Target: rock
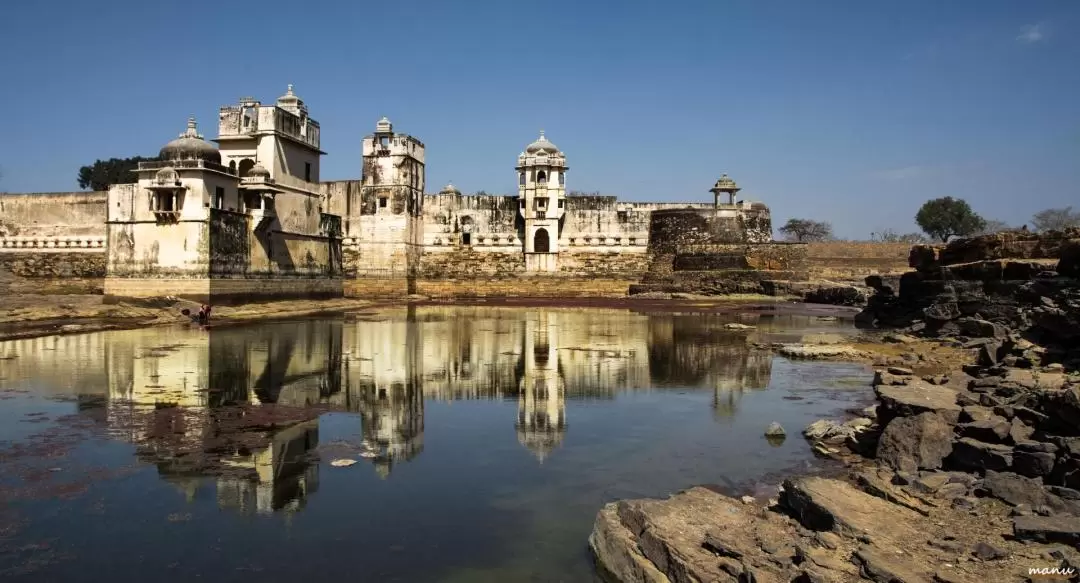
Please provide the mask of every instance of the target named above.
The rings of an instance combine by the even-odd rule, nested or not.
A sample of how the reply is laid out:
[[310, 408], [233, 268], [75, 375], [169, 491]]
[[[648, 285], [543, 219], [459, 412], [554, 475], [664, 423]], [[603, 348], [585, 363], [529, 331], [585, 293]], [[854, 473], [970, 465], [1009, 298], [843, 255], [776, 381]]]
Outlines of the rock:
[[1053, 472], [1056, 461], [1056, 457], [1053, 453], [1024, 451], [1018, 449], [1014, 451], [1012, 469], [1019, 475], [1035, 478], [1046, 476], [1050, 476]]
[[1031, 390], [1046, 390], [1053, 391], [1063, 388], [1067, 377], [1064, 373], [1058, 372], [1045, 373], [1027, 369], [1009, 368], [1006, 373], [1002, 382], [1013, 383], [1024, 389]]
[[887, 343], [892, 343], [909, 344], [917, 342], [919, 340], [913, 336], [896, 333], [888, 333], [883, 336], [882, 340]]
[[1005, 558], [1008, 554], [1003, 550], [985, 542], [978, 542], [974, 548], [972, 554], [982, 560], [987, 561]]
[[819, 545], [827, 549], [834, 550], [840, 547], [842, 541], [837, 535], [831, 532], [819, 532], [815, 534], [815, 539]]
[[732, 330], [747, 330], [754, 329], [757, 327], [740, 323], [728, 323], [723, 326], [727, 329]]
[[768, 437], [782, 437], [786, 436], [786, 432], [780, 424], [776, 422], [772, 422], [766, 429], [764, 434]]
[[337, 467], [347, 467], [358, 463], [358, 461], [354, 459], [336, 459], [331, 462], [330, 466]]
[[1013, 536], [1020, 540], [1034, 540], [1044, 542], [1062, 542], [1072, 544], [1080, 540], [1080, 517], [1072, 516], [1056, 516], [1052, 517], [1032, 516], [1013, 517]]
[[1004, 326], [988, 321], [975, 318], [969, 318], [965, 317], [957, 320], [960, 329], [963, 334], [970, 337], [982, 338], [1005, 339], [1008, 335], [1008, 331]]
[[911, 376], [914, 374], [912, 369], [903, 367], [895, 366], [891, 366], [887, 368], [887, 372], [893, 375], [902, 376]]
[[1010, 423], [1003, 418], [992, 414], [990, 417], [985, 419], [962, 424], [958, 426], [958, 432], [961, 437], [966, 437], [990, 443], [996, 443], [1004, 441], [1009, 434], [1012, 427]]
[[958, 555], [964, 552], [965, 548], [964, 545], [954, 540], [936, 539], [932, 539], [927, 542], [929, 546], [954, 554]]
[[755, 503], [756, 501], [754, 497], [748, 495], [744, 495], [739, 500], [745, 504], [749, 504], [751, 505]]
[[911, 472], [921, 469], [939, 469], [943, 461], [952, 451], [953, 430], [938, 414], [928, 412], [912, 417], [898, 417], [889, 422], [879, 439], [876, 458], [890, 468]]
[[1009, 469], [1012, 464], [1013, 448], [1006, 446], [981, 442], [970, 438], [962, 438], [954, 442], [952, 452], [946, 460], [947, 465], [963, 470], [974, 471], [994, 470], [999, 471]]
[[843, 536], [858, 537], [863, 535], [901, 540], [917, 540], [920, 531], [914, 514], [893, 504], [860, 491], [845, 482], [817, 477], [803, 477], [785, 480], [780, 498], [780, 506], [797, 519], [804, 527], [818, 531], [833, 531]]
[[1022, 477], [1012, 473], [992, 471], [987, 471], [985, 476], [979, 484], [978, 488], [988, 494], [1015, 506], [1023, 504], [1032, 507], [1046, 503], [1047, 495], [1039, 481]]
[[1008, 435], [1009, 440], [1013, 443], [1018, 443], [1029, 440], [1034, 433], [1034, 428], [1030, 427], [1017, 417], [1013, 417], [1010, 424], [1010, 429]]
[[771, 555], [757, 546], [756, 540], [788, 541], [795, 535], [778, 521], [756, 518], [758, 510], [705, 488], [693, 488], [664, 500], [631, 500], [606, 504], [598, 514], [588, 543], [599, 566], [617, 581], [628, 583], [668, 583], [676, 581], [789, 581], [793, 576], [781, 577], [783, 567], [770, 560]]
[[949, 483], [950, 477], [947, 473], [928, 473], [913, 480], [910, 485], [913, 490], [926, 494], [932, 494], [936, 492], [945, 485]]
[[819, 420], [812, 423], [803, 430], [803, 434], [808, 440], [815, 441], [826, 441], [843, 440], [852, 437], [865, 430], [872, 425], [872, 421], [865, 418], [856, 418], [844, 423], [840, 424], [834, 421], [825, 419]]
[[866, 358], [867, 354], [851, 346], [843, 345], [816, 345], [794, 344], [786, 344], [780, 346], [777, 350], [778, 354], [789, 358], [812, 359], [824, 359], [835, 358], [856, 360]]
[[908, 384], [911, 378], [907, 376], [900, 376], [892, 373], [879, 370], [875, 372], [875, 376], [872, 382], [873, 386], [884, 385], [904, 385]]
[[887, 554], [882, 550], [864, 546], [855, 553], [854, 560], [860, 564], [863, 577], [878, 583], [915, 582], [927, 580], [926, 575], [912, 569], [910, 564], [892, 554]]
[[951, 424], [956, 423], [962, 408], [956, 403], [958, 393], [948, 388], [930, 384], [920, 380], [914, 380], [911, 384], [904, 386], [883, 386], [875, 387], [875, 392], [880, 400], [879, 415], [882, 421], [889, 420], [897, 416], [912, 416], [927, 412], [934, 412], [941, 416], [944, 421]]
[[962, 411], [959, 418], [960, 422], [967, 423], [987, 420], [994, 417], [994, 411], [988, 408], [976, 405], [970, 405], [968, 406], [962, 406]]

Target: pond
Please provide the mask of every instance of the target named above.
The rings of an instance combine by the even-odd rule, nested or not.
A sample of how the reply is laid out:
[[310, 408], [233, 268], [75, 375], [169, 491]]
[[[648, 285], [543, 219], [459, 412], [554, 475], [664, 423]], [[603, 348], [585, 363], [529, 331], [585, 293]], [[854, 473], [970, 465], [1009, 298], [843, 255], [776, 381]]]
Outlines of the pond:
[[[759, 347], [764, 343], [852, 333], [851, 323], [774, 310], [694, 311], [461, 305], [399, 307], [328, 318], [209, 328], [179, 326], [0, 342], [0, 575], [21, 580], [64, 581], [104, 572], [110, 581], [248, 581], [343, 580], [391, 582], [594, 582], [587, 542], [595, 514], [604, 503], [626, 497], [662, 497], [698, 483], [766, 496], [779, 475], [819, 466], [800, 432], [808, 423], [869, 401], [867, 368], [857, 364], [791, 362]], [[787, 440], [770, 442], [762, 433], [775, 420], [788, 430]], [[732, 331], [725, 324], [738, 321], [756, 326]]]

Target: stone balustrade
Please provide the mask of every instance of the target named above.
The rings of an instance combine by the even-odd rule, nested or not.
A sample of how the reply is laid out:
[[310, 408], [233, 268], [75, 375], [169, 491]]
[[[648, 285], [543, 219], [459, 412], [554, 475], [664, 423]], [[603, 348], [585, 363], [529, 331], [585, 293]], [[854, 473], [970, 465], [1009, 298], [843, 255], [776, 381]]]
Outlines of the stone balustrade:
[[0, 252], [25, 251], [55, 251], [59, 250], [70, 251], [104, 252], [106, 247], [106, 236], [87, 236], [8, 236], [0, 237]]

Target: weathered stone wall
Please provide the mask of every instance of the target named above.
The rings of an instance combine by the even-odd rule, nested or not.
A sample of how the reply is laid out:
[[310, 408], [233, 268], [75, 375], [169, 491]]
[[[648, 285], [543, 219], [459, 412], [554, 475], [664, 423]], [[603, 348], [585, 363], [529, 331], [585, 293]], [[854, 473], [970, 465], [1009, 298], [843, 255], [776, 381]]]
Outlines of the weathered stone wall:
[[675, 253], [678, 248], [693, 245], [755, 243], [764, 243], [772, 240], [772, 228], [767, 208], [762, 205], [743, 209], [729, 208], [654, 210], [650, 215], [648, 250], [656, 254]]
[[869, 275], [899, 275], [908, 270], [908, 256], [912, 245], [905, 243], [888, 243], [866, 242], [827, 241], [807, 243], [807, 260], [811, 278], [829, 280], [861, 280]]
[[108, 297], [151, 297], [172, 296], [200, 302], [225, 303], [239, 303], [262, 300], [297, 298], [323, 298], [342, 297], [344, 284], [340, 278], [311, 278], [301, 277], [285, 278], [270, 277], [226, 278], [172, 278], [106, 277], [104, 281], [104, 294]]
[[106, 203], [107, 192], [86, 192], [44, 193], [0, 193], [0, 235], [45, 236], [71, 236], [92, 235], [103, 236], [105, 231]]
[[5, 293], [72, 294], [98, 294], [102, 292], [106, 258], [104, 253], [70, 252], [10, 252], [0, 253], [0, 295]]

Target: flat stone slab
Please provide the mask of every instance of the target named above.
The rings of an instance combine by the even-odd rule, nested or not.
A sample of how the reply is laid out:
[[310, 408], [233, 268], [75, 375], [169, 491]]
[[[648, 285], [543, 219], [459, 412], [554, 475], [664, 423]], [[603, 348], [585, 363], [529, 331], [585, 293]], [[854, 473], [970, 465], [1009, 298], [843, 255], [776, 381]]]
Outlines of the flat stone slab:
[[917, 378], [907, 385], [881, 385], [873, 387], [878, 396], [884, 409], [893, 416], [913, 416], [926, 412], [933, 412], [939, 414], [946, 422], [954, 424], [958, 421], [962, 408], [957, 403], [957, 392], [945, 386], [931, 384]]
[[846, 482], [816, 477], [805, 477], [785, 481], [779, 501], [782, 507], [789, 510], [804, 527], [820, 531], [832, 531], [851, 537], [870, 536], [876, 544], [887, 541], [894, 541], [899, 544], [909, 544], [913, 540], [921, 540], [925, 538], [923, 530], [919, 525], [920, 515], [857, 489]]
[[868, 353], [858, 350], [851, 346], [836, 344], [783, 344], [776, 349], [780, 355], [790, 358], [809, 359], [828, 359], [832, 358], [857, 359], [866, 358]]
[[1013, 525], [1014, 536], [1020, 539], [1034, 540], [1051, 542], [1056, 541], [1074, 543], [1080, 540], [1080, 517], [1062, 515], [1064, 516], [1019, 516], [1014, 518]]

